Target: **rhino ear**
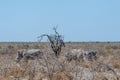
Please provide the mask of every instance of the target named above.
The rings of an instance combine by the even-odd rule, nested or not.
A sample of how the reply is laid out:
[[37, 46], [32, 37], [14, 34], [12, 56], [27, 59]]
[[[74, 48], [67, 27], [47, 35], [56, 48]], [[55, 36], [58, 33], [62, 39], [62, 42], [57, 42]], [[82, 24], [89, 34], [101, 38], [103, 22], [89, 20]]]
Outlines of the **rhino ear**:
[[22, 53], [20, 51], [16, 52], [18, 53], [18, 55]]
[[19, 49], [18, 54], [19, 56], [23, 56], [23, 51], [20, 51]]

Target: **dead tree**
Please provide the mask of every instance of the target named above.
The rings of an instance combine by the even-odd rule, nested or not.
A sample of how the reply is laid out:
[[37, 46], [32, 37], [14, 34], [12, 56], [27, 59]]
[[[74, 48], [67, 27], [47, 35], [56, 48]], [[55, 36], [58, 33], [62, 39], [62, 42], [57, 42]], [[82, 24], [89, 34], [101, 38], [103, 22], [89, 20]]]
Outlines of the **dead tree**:
[[61, 52], [62, 47], [65, 47], [65, 43], [64, 43], [62, 35], [61, 35], [56, 31], [56, 27], [55, 27], [52, 29], [56, 32], [55, 33], [54, 35], [42, 34], [42, 35], [38, 37], [39, 41], [41, 41], [44, 36], [45, 38], [45, 35], [48, 39], [50, 43], [50, 45], [56, 57], [60, 57], [59, 56]]

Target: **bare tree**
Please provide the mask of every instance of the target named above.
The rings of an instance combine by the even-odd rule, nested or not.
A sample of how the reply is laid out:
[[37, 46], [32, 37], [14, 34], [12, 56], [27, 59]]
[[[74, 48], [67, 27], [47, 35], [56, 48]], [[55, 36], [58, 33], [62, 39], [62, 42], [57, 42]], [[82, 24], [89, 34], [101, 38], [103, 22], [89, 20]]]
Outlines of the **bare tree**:
[[61, 52], [62, 47], [65, 47], [65, 44], [63, 40], [63, 36], [58, 33], [56, 29], [58, 28], [56, 27], [55, 27], [52, 29], [56, 32], [55, 33], [54, 35], [42, 34], [42, 35], [38, 37], [39, 41], [41, 41], [44, 36], [45, 38], [45, 35], [48, 39], [50, 43], [50, 45], [56, 57], [60, 57], [59, 56]]

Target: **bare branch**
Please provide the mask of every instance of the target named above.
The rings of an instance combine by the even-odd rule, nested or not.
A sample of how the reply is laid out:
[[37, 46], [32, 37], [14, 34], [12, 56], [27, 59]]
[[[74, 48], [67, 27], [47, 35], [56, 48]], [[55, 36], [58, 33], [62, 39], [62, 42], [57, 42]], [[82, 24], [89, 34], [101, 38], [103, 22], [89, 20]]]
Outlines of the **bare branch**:
[[55, 54], [56, 58], [57, 57], [60, 55], [62, 47], [65, 47], [65, 43], [64, 43], [62, 35], [59, 34], [56, 29], [58, 28], [56, 27], [55, 27], [52, 29], [56, 32], [55, 33], [54, 35], [42, 34], [42, 35], [38, 37], [38, 38], [40, 42], [43, 38], [44, 37], [46, 36], [50, 42], [50, 45], [52, 49]]

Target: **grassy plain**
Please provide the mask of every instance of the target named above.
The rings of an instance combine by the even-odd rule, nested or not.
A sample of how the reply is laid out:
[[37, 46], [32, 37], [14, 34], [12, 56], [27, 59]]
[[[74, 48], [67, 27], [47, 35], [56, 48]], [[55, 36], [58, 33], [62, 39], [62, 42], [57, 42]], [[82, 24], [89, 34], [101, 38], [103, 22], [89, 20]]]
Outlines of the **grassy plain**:
[[[119, 80], [120, 78], [120, 42], [70, 42], [66, 43], [66, 47], [64, 48], [62, 48], [62, 50], [61, 54], [59, 58], [55, 58], [55, 57], [51, 48], [50, 47], [49, 43], [27, 42], [1, 42], [0, 45], [0, 80]], [[79, 62], [75, 61], [67, 62], [65, 58], [65, 53], [67, 53], [68, 49], [74, 49], [72, 48], [78, 49], [80, 48], [86, 50], [94, 50], [98, 52], [98, 60], [90, 62]], [[41, 64], [37, 63], [39, 62], [35, 60], [28, 62], [30, 63], [25, 63], [23, 62], [19, 63], [19, 67], [18, 65], [15, 61], [15, 59], [17, 55], [17, 51], [21, 49], [41, 49], [41, 50], [44, 54], [46, 58], [46, 60], [40, 60]]]

